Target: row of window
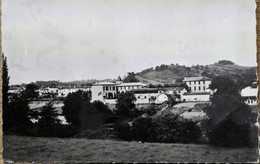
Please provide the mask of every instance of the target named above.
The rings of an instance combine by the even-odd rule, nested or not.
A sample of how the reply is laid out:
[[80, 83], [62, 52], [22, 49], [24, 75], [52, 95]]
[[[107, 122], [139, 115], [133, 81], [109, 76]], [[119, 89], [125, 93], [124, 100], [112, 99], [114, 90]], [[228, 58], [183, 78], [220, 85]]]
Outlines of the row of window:
[[[201, 90], [205, 91], [206, 89], [206, 87], [204, 85], [202, 90], [202, 87], [199, 86], [198, 88], [198, 91], [202, 91]], [[196, 91], [197, 89], [197, 87], [194, 87], [194, 91]], [[193, 88], [189, 87], [190, 90]]]
[[[120, 86], [119, 85], [118, 90], [126, 90], [135, 89], [139, 88], [139, 86]], [[115, 91], [116, 89], [116, 87], [114, 86], [108, 86], [104, 87], [104, 90], [109, 91], [112, 91], [110, 90]]]
[[[200, 86], [201, 83], [205, 84], [205, 81], [194, 81], [194, 84], [198, 83]], [[189, 83], [191, 86], [192, 82], [192, 81], [190, 81]]]

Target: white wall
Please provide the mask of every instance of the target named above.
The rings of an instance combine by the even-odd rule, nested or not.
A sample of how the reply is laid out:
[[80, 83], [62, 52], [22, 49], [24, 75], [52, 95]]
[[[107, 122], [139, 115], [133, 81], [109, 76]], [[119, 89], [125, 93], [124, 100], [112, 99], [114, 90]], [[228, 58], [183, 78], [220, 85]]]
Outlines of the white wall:
[[103, 102], [104, 100], [104, 99], [103, 95], [104, 97], [103, 86], [92, 86], [91, 89], [92, 94], [92, 98], [91, 101], [93, 102], [94, 101], [98, 101], [98, 100]]
[[187, 101], [185, 102], [194, 101], [210, 101], [210, 94], [196, 95], [186, 95], [184, 94], [181, 99], [181, 101]]

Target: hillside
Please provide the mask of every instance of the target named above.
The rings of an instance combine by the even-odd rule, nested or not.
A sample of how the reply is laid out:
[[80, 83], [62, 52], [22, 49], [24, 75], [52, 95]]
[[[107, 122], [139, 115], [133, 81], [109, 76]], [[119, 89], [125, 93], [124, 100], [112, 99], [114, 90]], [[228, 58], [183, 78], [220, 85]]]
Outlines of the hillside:
[[231, 75], [231, 76], [247, 78], [246, 80], [251, 81], [249, 82], [256, 80], [256, 67], [252, 67], [240, 66], [233, 63], [234, 62], [227, 63], [220, 61], [218, 63], [202, 66], [204, 65], [198, 65], [189, 67], [176, 64], [167, 65], [163, 65], [157, 66], [153, 68], [149, 68], [137, 73], [135, 77], [140, 81], [154, 84], [165, 83], [171, 83], [177, 80], [177, 81], [180, 80], [185, 77], [198, 76], [205, 76], [211, 78], [213, 78], [220, 75]]

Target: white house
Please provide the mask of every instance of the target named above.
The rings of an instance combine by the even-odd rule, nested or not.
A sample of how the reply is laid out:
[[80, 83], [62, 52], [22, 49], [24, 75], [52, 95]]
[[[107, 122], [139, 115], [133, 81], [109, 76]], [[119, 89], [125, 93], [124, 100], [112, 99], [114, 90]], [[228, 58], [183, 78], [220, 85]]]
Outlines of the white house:
[[152, 104], [150, 103], [160, 104], [165, 103], [163, 102], [168, 101], [168, 96], [161, 90], [157, 88], [143, 88], [139, 89], [131, 90], [134, 92], [136, 99], [135, 103], [136, 105], [145, 104]]
[[258, 101], [257, 97], [258, 93], [258, 88], [257, 86], [251, 87], [253, 86], [249, 86], [241, 90], [241, 95], [243, 98], [245, 103], [249, 105], [258, 105]]
[[197, 92], [195, 93], [202, 92], [210, 92], [209, 85], [211, 84], [211, 80], [209, 78], [205, 77], [185, 77], [183, 81], [189, 88], [191, 93]]

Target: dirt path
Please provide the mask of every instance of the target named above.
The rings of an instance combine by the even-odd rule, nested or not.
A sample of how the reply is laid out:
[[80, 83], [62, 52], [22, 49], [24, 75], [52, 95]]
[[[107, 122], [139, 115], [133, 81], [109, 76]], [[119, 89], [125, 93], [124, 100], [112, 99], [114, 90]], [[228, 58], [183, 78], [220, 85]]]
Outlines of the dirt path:
[[3, 136], [3, 143], [4, 147], [3, 158], [8, 161], [23, 162], [240, 162], [242, 163], [257, 160], [257, 150], [250, 148], [229, 149], [225, 148], [213, 147], [206, 145], [184, 144], [167, 144], [149, 143], [127, 142], [104, 140], [94, 140], [70, 138], [65, 139], [57, 138], [42, 138], [32, 137], [10, 136]]

